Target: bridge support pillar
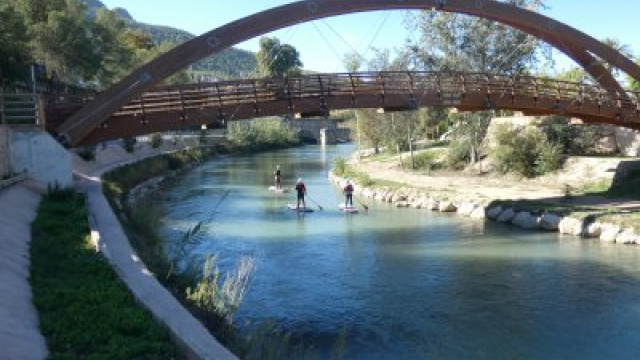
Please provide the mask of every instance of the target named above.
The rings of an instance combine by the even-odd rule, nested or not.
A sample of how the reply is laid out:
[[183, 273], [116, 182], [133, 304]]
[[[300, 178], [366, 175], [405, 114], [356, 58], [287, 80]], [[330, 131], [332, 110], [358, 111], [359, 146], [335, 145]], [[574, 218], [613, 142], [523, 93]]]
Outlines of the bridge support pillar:
[[323, 145], [332, 145], [337, 143], [337, 137], [335, 131], [332, 129], [321, 129], [320, 132], [320, 144]]

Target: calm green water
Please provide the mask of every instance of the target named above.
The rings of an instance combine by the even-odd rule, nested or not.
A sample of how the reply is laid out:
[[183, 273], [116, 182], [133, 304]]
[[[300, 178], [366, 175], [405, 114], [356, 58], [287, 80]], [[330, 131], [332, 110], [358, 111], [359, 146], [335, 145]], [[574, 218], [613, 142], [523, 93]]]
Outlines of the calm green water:
[[[340, 214], [336, 206], [342, 199], [339, 191], [325, 179], [334, 157], [347, 154], [353, 148], [344, 146], [322, 148], [314, 146], [263, 154], [214, 160], [190, 172], [157, 197], [157, 207], [162, 210], [166, 237], [174, 237], [199, 221], [207, 221], [209, 226], [202, 243], [191, 251], [197, 259], [208, 253], [218, 253], [222, 268], [230, 268], [243, 254], [256, 257], [257, 272], [238, 316], [238, 324], [250, 324], [273, 318], [296, 337], [327, 353], [342, 330], [347, 334], [347, 359], [640, 359], [640, 247], [610, 246], [555, 234], [526, 232], [504, 225], [480, 222], [413, 209], [397, 209], [368, 202], [371, 211], [355, 215]], [[291, 185], [298, 176], [304, 177], [311, 197], [325, 209], [301, 216], [284, 207], [295, 199], [293, 194], [276, 196], [268, 191], [276, 164], [282, 165], [285, 185]]]

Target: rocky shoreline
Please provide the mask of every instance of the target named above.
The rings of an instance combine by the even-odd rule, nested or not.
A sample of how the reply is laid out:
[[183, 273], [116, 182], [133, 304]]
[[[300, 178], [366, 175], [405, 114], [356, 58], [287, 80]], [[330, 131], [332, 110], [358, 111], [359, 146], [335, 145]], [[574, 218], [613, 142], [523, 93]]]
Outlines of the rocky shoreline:
[[[602, 242], [629, 245], [640, 245], [640, 236], [631, 228], [625, 228], [617, 225], [593, 221], [588, 218], [577, 218], [546, 212], [536, 212], [519, 209], [515, 207], [498, 204], [494, 201], [473, 199], [451, 198], [439, 198], [429, 194], [423, 190], [407, 187], [394, 188], [385, 186], [377, 186], [369, 187], [361, 186], [355, 183], [355, 191], [357, 195], [377, 201], [392, 204], [399, 208], [413, 208], [446, 213], [452, 213], [473, 219], [482, 220], [486, 219], [516, 226], [520, 228], [529, 230], [552, 231], [587, 239], [597, 239]], [[328, 178], [333, 182], [340, 185], [344, 184], [347, 179], [334, 175], [331, 171]]]

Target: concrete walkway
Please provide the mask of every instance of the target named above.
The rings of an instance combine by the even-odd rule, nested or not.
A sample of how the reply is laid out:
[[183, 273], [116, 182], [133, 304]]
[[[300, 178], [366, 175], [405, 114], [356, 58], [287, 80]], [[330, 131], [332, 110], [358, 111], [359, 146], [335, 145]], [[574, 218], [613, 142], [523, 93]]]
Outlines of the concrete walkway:
[[102, 192], [99, 176], [111, 166], [103, 167], [93, 172], [89, 176], [76, 173], [82, 180], [77, 182], [77, 188], [87, 194], [89, 215], [92, 220], [92, 230], [97, 231], [100, 238], [98, 242], [100, 249], [121, 279], [125, 282], [137, 300], [152, 312], [154, 316], [167, 326], [175, 339], [182, 344], [187, 351], [190, 358], [197, 359], [238, 360], [238, 358], [220, 344], [197, 319], [193, 317], [169, 291], [162, 286], [144, 265], [132, 248], [125, 233]]
[[30, 225], [35, 218], [41, 195], [41, 190], [33, 183], [29, 181], [25, 181], [0, 191], [0, 360], [36, 360], [45, 359], [48, 353], [45, 340], [40, 332], [37, 312], [32, 303], [32, 294], [29, 280], [31, 230]]

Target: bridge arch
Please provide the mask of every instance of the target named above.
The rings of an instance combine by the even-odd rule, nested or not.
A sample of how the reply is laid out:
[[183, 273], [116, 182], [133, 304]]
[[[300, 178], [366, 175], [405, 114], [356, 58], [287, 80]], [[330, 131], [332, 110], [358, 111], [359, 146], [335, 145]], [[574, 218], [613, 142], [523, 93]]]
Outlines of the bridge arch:
[[454, 12], [483, 18], [508, 25], [527, 33], [548, 43], [574, 60], [599, 82], [602, 87], [613, 92], [624, 93], [622, 87], [596, 58], [606, 61], [640, 82], [640, 67], [622, 54], [588, 35], [569, 26], [538, 13], [493, 0], [308, 0], [288, 4], [248, 16], [217, 28], [180, 45], [136, 70], [125, 78], [102, 93], [61, 125], [57, 130], [61, 140], [72, 146], [77, 144], [111, 115], [134, 98], [172, 74], [200, 59], [257, 36], [292, 25], [338, 15], [380, 10], [425, 9], [431, 8], [439, 11]]

